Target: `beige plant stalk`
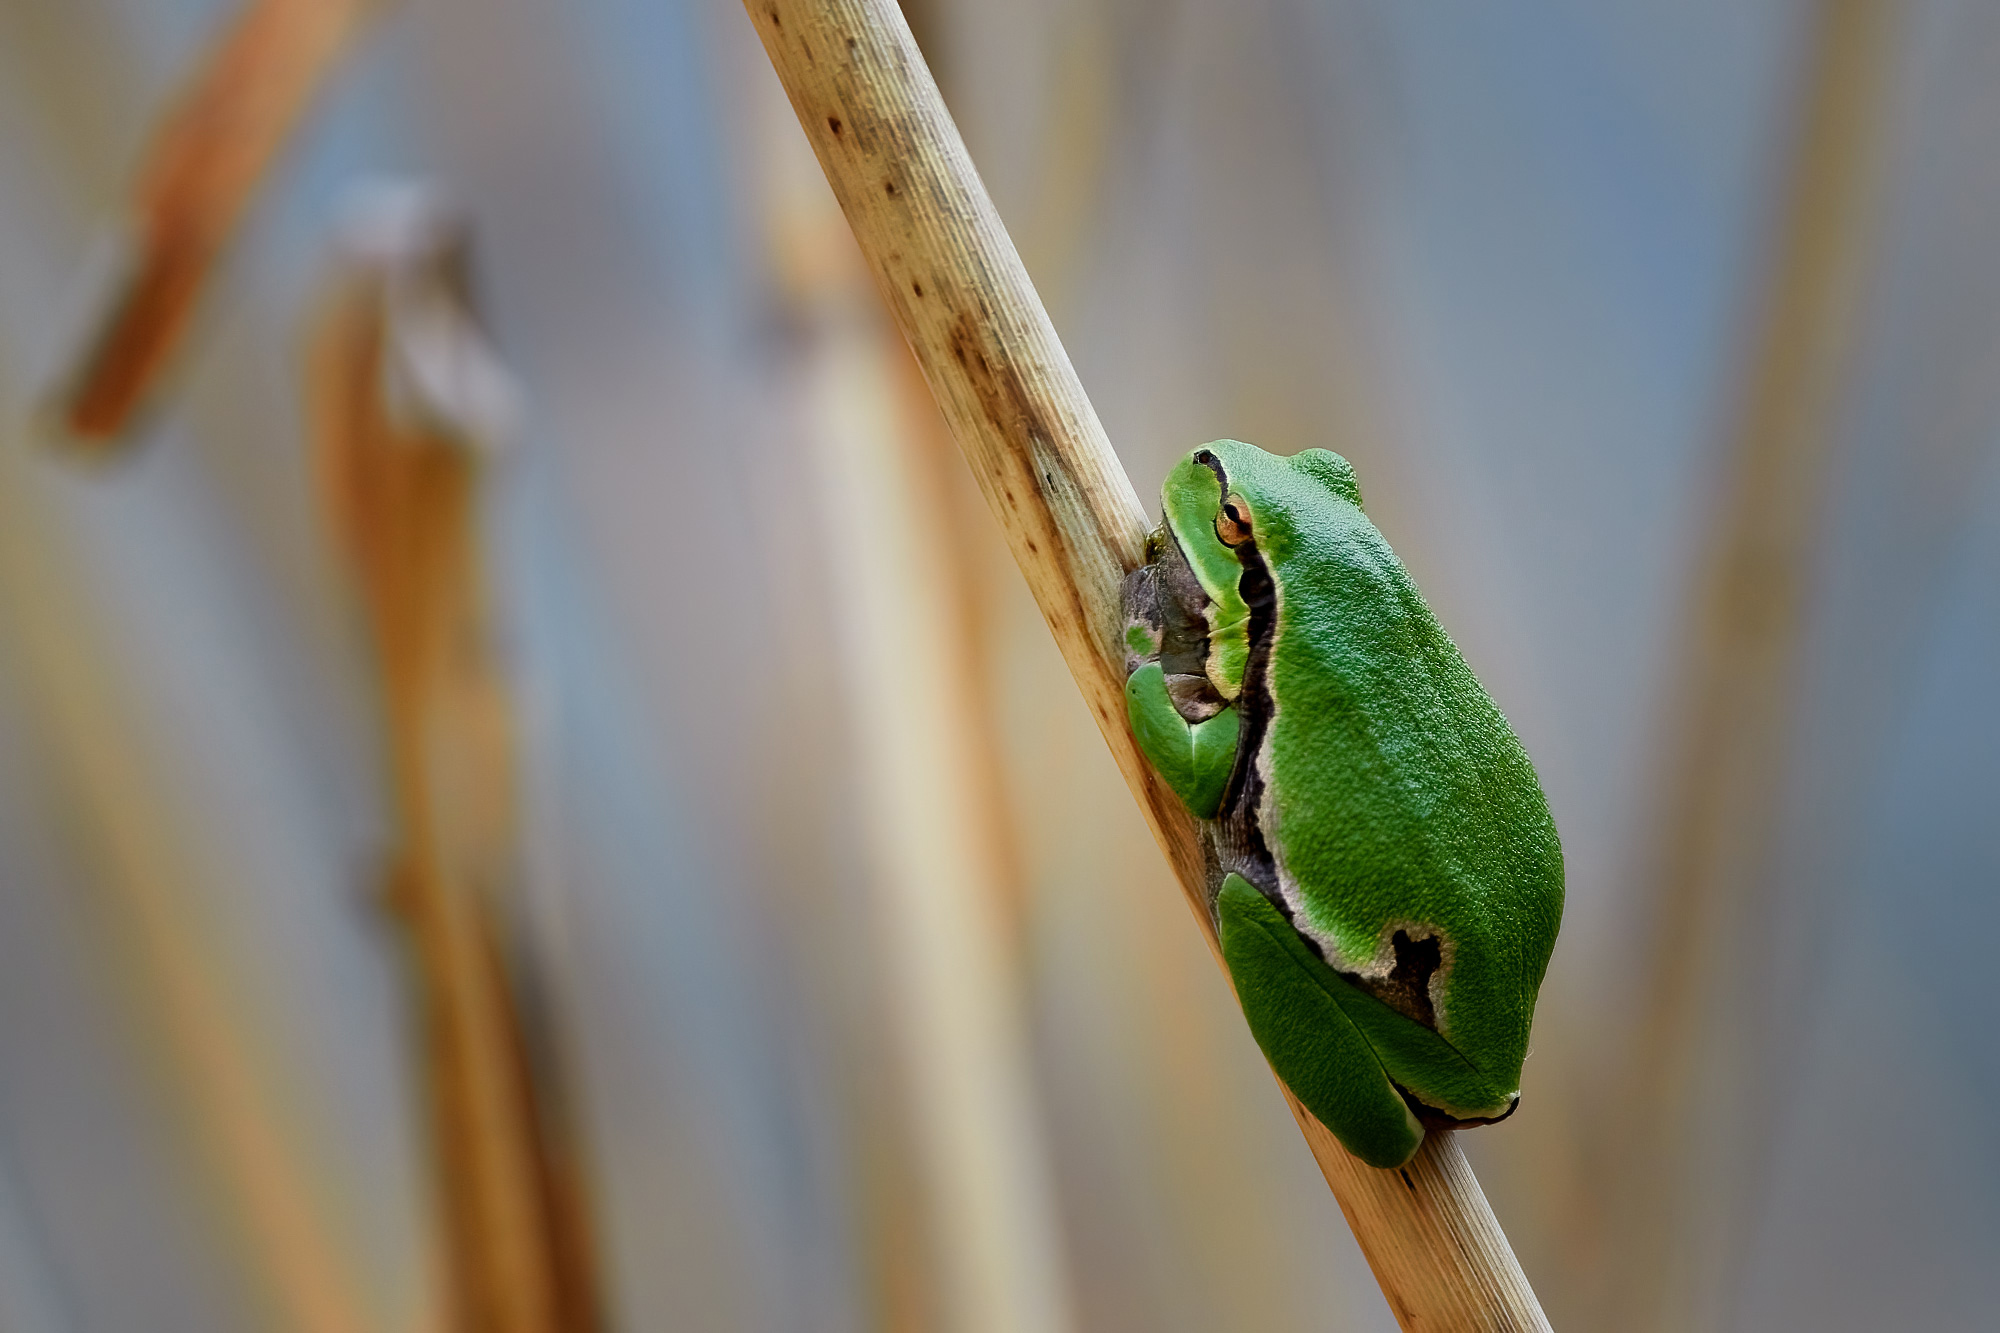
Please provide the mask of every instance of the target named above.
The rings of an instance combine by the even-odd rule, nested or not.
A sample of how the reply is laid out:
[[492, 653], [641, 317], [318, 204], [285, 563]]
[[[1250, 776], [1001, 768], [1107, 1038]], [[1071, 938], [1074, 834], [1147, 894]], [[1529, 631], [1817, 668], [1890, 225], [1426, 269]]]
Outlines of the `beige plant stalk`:
[[[749, 0], [746, 6], [872, 271], [1009, 543], [1099, 728], [1173, 867], [1212, 952], [1217, 945], [1204, 903], [1205, 865], [1197, 824], [1142, 759], [1125, 724], [1122, 672], [1114, 656], [1122, 576], [1142, 560], [1146, 519], [893, 0]], [[1451, 1134], [1433, 1134], [1407, 1168], [1384, 1172], [1358, 1163], [1292, 1098], [1291, 1106], [1403, 1329], [1546, 1329], [1539, 1306]]]

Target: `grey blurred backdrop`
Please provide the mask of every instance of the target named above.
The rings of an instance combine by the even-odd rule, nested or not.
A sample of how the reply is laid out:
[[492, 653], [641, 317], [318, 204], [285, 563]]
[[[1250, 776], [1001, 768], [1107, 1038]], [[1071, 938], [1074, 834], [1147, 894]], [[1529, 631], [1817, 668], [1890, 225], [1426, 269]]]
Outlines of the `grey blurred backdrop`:
[[[840, 618], [764, 209], [797, 129], [740, 9], [725, 0], [406, 0], [374, 23], [264, 190], [141, 454], [112, 470], [79, 470], [36, 449], [22, 423], [73, 285], [161, 106], [229, 9], [218, 0], [5, 0], [0, 5], [0, 857], [0, 1329], [36, 1332], [285, 1328], [268, 1270], [275, 1250], [305, 1245], [365, 1328], [433, 1328], [436, 1284], [403, 979], [372, 892], [386, 825], [366, 664], [309, 487], [299, 356], [344, 196], [363, 177], [437, 180], [471, 210], [484, 309], [528, 404], [525, 435], [501, 469], [488, 526], [527, 739], [519, 929], [552, 1001], [583, 1121], [607, 1307], [619, 1329], [813, 1330], [938, 1327], [921, 1229], [884, 1235], [881, 1204], [910, 1173], [841, 685], [829, 643]], [[1686, 1326], [1750, 1329], [1992, 1328], [2000, 1305], [2000, 1011], [1985, 949], [2000, 924], [2000, 154], [2000, 9], [1960, 0], [1894, 6], [1876, 188], [1851, 355], [1838, 379], [1760, 913], [1712, 923], [1755, 940], [1686, 942], [1760, 973], [1703, 1012], [1702, 1041], [1749, 1043], [1748, 1058], [1691, 1066], [1692, 1188], [1664, 1223], [1621, 1192], [1622, 1102], [1658, 931], [1646, 886], [1701, 555], [1728, 483], [1730, 436], [1818, 9], [1785, 0], [1395, 4], [1390, 0], [934, 0], [914, 16], [966, 138], [1136, 486], [1150, 499], [1171, 459], [1215, 436], [1348, 453], [1376, 517], [1535, 757], [1567, 848], [1570, 894], [1518, 1117], [1464, 1141], [1556, 1328], [1640, 1327], [1626, 1276], [1647, 1262], [1701, 1293]], [[1069, 1324], [1078, 1330], [1387, 1329], [1394, 1325], [1004, 552], [968, 523], [1022, 892], [1018, 951]], [[919, 1274], [913, 1305], [883, 1275], [901, 1250]]]

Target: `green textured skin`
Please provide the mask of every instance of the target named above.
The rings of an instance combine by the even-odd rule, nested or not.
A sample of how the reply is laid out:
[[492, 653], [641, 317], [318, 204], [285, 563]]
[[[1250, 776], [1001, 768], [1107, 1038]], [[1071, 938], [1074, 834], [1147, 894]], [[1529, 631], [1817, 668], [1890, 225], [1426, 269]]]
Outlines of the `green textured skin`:
[[1227, 875], [1217, 901], [1218, 931], [1224, 956], [1253, 1035], [1295, 1095], [1335, 1132], [1351, 1153], [1376, 1167], [1395, 1167], [1407, 1161], [1424, 1139], [1424, 1128], [1400, 1096], [1365, 1036], [1344, 1010], [1341, 992], [1361, 996], [1311, 951], [1274, 905], [1239, 875]]
[[[1242, 562], [1215, 534], [1223, 491], [1202, 453], [1213, 456], [1250, 519], [1253, 546], [1277, 592], [1261, 679], [1237, 677], [1243, 732], [1258, 748], [1238, 770], [1214, 817], [1260, 832], [1270, 865], [1259, 888], [1271, 914], [1254, 925], [1235, 894], [1234, 925], [1218, 895], [1218, 926], [1240, 940], [1229, 966], [1256, 1036], [1285, 1082], [1358, 1155], [1379, 1165], [1399, 1139], [1334, 1091], [1388, 1078], [1437, 1120], [1480, 1121], [1506, 1115], [1516, 1101], [1535, 1000], [1560, 924], [1564, 880], [1559, 842], [1531, 764], [1514, 735], [1427, 608], [1401, 564], [1363, 512], [1350, 466], [1323, 449], [1283, 459], [1237, 441], [1220, 441], [1188, 456], [1162, 487], [1166, 526], [1211, 601], [1210, 625], [1248, 624]], [[1437, 939], [1441, 960], [1422, 991], [1429, 1012], [1396, 1009], [1367, 991], [1399, 985], [1391, 937], [1400, 929], [1410, 940]], [[1299, 950], [1245, 943], [1287, 920]], [[1209, 679], [1233, 661], [1234, 648], [1213, 644]], [[1359, 1033], [1369, 1059], [1357, 1062], [1352, 1034]]]
[[1234, 763], [1238, 738], [1238, 716], [1233, 708], [1225, 709], [1209, 720], [1191, 726], [1179, 717], [1168, 695], [1161, 667], [1154, 663], [1128, 676], [1126, 691], [1128, 718], [1149, 761], [1195, 815], [1204, 819], [1213, 818], [1220, 807]]

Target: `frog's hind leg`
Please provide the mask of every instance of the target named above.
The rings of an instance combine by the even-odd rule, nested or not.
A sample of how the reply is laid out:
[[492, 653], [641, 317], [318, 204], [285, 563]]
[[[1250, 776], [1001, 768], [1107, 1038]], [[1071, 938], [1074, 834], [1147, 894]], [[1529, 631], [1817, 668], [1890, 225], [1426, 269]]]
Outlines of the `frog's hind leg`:
[[1424, 1129], [1391, 1082], [1369, 1041], [1324, 985], [1332, 975], [1273, 904], [1241, 877], [1228, 874], [1216, 902], [1223, 954], [1254, 1037], [1287, 1087], [1354, 1155], [1373, 1166], [1388, 1168], [1405, 1164], [1424, 1140]]

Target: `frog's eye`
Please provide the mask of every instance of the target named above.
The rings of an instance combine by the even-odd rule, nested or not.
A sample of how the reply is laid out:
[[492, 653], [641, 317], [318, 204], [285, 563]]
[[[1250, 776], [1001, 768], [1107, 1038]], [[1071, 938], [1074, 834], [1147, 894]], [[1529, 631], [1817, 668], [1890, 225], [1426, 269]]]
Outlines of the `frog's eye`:
[[1252, 529], [1249, 511], [1240, 498], [1233, 495], [1226, 499], [1215, 521], [1215, 529], [1218, 537], [1226, 547], [1236, 548], [1246, 543], [1252, 538]]

